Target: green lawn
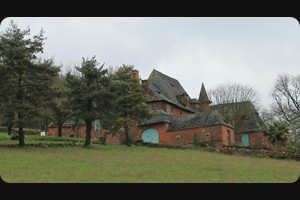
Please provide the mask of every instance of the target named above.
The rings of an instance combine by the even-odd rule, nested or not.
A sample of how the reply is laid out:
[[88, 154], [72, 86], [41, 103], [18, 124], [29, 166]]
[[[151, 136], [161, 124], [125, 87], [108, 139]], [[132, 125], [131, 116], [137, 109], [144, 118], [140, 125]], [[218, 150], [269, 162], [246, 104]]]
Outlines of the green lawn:
[[0, 175], [6, 182], [15, 183], [78, 183], [87, 182], [92, 183], [109, 182], [142, 183], [148, 182], [155, 183], [179, 182], [182, 183], [248, 183], [288, 183], [296, 181], [300, 174], [300, 162], [291, 160], [278, 160], [266, 158], [256, 158], [233, 155], [227, 155], [215, 152], [206, 152], [201, 150], [154, 148], [136, 146], [128, 147], [120, 145], [102, 145], [94, 144], [89, 148], [84, 148], [80, 146], [65, 148], [39, 148], [27, 147], [23, 149], [15, 148], [8, 148], [0, 149]]

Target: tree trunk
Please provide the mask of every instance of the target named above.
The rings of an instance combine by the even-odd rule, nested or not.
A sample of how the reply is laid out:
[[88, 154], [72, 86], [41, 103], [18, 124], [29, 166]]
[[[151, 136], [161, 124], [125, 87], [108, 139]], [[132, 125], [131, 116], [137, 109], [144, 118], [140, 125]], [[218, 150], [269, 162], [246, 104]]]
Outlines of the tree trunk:
[[[23, 126], [24, 125], [23, 122], [23, 117], [20, 111], [18, 111], [18, 118], [19, 134], [19, 147], [21, 148], [25, 147], [24, 137]], [[23, 103], [23, 98], [22, 81], [22, 71], [19, 75], [18, 80], [18, 89], [17, 98], [18, 102]]]
[[47, 130], [48, 124], [48, 119], [46, 119], [45, 124], [45, 129], [44, 127], [45, 133], [45, 135], [48, 135], [48, 128]]
[[127, 122], [124, 126], [125, 133], [126, 139], [126, 145], [129, 147], [131, 147], [131, 141], [129, 137], [129, 132], [128, 134], [129, 130]]
[[62, 124], [59, 124], [58, 127], [58, 137], [62, 137]]
[[92, 122], [91, 120], [85, 120], [86, 126], [86, 135], [85, 140], [84, 147], [88, 147], [90, 144], [91, 140], [91, 136]]
[[21, 148], [25, 147], [24, 136], [24, 134], [23, 127], [19, 127], [19, 147]]
[[107, 135], [106, 131], [104, 131], [104, 134], [103, 143], [101, 144], [106, 145], [106, 141]]
[[7, 127], [8, 131], [8, 135], [11, 135], [12, 129], [12, 125], [10, 125]]

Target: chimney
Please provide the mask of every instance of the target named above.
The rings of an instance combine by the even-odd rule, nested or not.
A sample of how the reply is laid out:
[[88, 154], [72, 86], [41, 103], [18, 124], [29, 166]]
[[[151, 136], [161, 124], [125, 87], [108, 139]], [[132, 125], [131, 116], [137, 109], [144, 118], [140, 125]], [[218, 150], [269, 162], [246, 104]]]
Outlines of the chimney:
[[145, 92], [147, 97], [151, 96], [150, 95], [149, 80], [142, 80], [142, 86]]
[[139, 71], [135, 69], [133, 71], [132, 69], [132, 73], [131, 71], [133, 77], [139, 79]]
[[201, 89], [199, 97], [199, 111], [202, 112], [206, 111], [210, 111], [210, 107], [209, 104], [212, 103], [210, 99], [208, 97], [203, 83], [202, 82]]

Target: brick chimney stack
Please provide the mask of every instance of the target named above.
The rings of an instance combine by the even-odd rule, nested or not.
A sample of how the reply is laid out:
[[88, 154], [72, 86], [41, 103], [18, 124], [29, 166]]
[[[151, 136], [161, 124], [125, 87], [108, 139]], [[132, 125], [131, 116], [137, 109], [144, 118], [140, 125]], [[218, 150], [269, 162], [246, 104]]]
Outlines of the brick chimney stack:
[[149, 81], [150, 80], [142, 80], [142, 85], [144, 90], [147, 97], [149, 98], [150, 94]]
[[138, 79], [139, 79], [139, 71], [135, 69], [133, 70], [132, 71], [132, 76]]

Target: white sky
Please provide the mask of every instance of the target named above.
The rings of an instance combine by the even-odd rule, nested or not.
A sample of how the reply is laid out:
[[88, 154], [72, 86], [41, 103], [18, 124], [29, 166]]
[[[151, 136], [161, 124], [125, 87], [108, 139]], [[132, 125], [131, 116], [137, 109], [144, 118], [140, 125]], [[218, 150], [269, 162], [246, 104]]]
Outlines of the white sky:
[[38, 33], [42, 27], [45, 31], [45, 35], [48, 39], [45, 42], [43, 57], [49, 58], [53, 56], [56, 64], [63, 65], [64, 70], [72, 68], [76, 65], [80, 65], [83, 57], [91, 58], [94, 54], [99, 63], [105, 63], [105, 67], [127, 64], [134, 65], [140, 72], [141, 79], [147, 79], [153, 69], [157, 70], [178, 80], [192, 98], [198, 98], [202, 81], [204, 83], [207, 91], [217, 85], [229, 82], [235, 82], [251, 86], [258, 91], [262, 106], [267, 108], [273, 102], [270, 94], [275, 80], [279, 74], [286, 73], [295, 75], [300, 73], [300, 29], [298, 21], [293, 18], [229, 17], [224, 18], [188, 17], [152, 17], [148, 18], [138, 17], [99, 17], [95, 18], [85, 17], [74, 17], [70, 18], [62, 17], [15, 17], [6, 18], [1, 22], [0, 31], [5, 31], [10, 19], [14, 19], [21, 29], [30, 28], [32, 35]]

